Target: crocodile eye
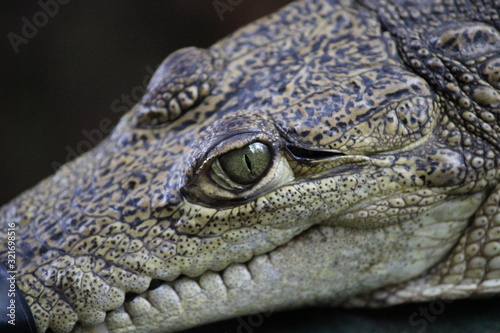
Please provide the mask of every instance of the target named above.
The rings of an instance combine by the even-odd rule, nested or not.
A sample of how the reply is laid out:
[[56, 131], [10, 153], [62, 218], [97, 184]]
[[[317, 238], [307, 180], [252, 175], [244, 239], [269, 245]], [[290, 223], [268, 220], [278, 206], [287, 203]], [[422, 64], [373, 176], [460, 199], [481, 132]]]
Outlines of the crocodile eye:
[[241, 189], [256, 182], [261, 177], [262, 177], [268, 168], [272, 158], [270, 150], [267, 145], [259, 142], [255, 142], [241, 148], [230, 151], [219, 157], [212, 165], [213, 174], [212, 179], [221, 186], [227, 189]]
[[197, 163], [198, 167], [193, 177], [186, 182], [185, 186], [181, 188], [182, 193], [189, 201], [212, 207], [229, 207], [248, 202], [270, 191], [290, 182], [294, 179], [294, 174], [287, 159], [287, 156], [283, 150], [282, 142], [278, 140], [273, 141], [264, 133], [249, 132], [231, 136], [217, 143], [206, 152]]

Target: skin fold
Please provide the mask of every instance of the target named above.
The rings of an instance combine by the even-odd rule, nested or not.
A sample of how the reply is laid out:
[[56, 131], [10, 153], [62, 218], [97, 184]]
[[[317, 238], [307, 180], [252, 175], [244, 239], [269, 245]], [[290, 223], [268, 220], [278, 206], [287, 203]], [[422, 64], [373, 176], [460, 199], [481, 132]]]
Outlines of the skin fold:
[[[220, 320], [254, 313], [316, 305], [380, 307], [409, 302], [496, 295], [500, 290], [500, 143], [499, 137], [500, 35], [495, 4], [453, 3], [442, 1], [314, 1], [296, 2], [241, 29], [207, 49], [191, 47], [178, 50], [166, 58], [152, 78], [144, 98], [125, 115], [108, 138], [91, 151], [62, 167], [58, 172], [0, 209], [0, 225], [16, 224], [17, 235], [17, 287], [24, 293], [40, 332], [173, 332]], [[7, 263], [7, 228], [0, 229], [0, 258]]]

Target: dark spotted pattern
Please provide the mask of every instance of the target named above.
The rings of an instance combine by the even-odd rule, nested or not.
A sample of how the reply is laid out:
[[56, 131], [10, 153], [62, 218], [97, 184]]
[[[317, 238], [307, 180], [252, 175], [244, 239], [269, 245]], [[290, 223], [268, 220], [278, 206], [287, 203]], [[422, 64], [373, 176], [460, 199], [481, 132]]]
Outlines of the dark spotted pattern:
[[[345, 1], [303, 0], [238, 31], [208, 49], [186, 48], [168, 56], [153, 78], [142, 101], [124, 116], [109, 138], [0, 210], [0, 224], [16, 223], [18, 235], [18, 286], [25, 294], [40, 332], [90, 332], [93, 328], [113, 332], [174, 331], [215, 320], [270, 309], [325, 303], [377, 306], [440, 297], [456, 298], [500, 292], [500, 136], [499, 117], [500, 58], [499, 5], [496, 1], [443, 0]], [[254, 184], [235, 189], [222, 187], [214, 180], [213, 165], [221, 155], [256, 142], [262, 143], [271, 150], [271, 164]], [[0, 248], [1, 259], [6, 261], [6, 248]], [[0, 238], [5, 239], [7, 227], [0, 229]]]

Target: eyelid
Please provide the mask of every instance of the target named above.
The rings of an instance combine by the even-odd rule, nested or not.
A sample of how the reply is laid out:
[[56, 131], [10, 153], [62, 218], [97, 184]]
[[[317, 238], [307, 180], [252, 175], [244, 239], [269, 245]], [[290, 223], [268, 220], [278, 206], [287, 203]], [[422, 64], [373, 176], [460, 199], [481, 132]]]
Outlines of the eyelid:
[[199, 160], [203, 161], [198, 165], [196, 174], [208, 167], [211, 167], [211, 164], [218, 158], [224, 154], [230, 151], [238, 149], [243, 147], [249, 145], [254, 142], [260, 142], [266, 144], [270, 148], [271, 152], [277, 148], [273, 145], [276, 143], [271, 142], [268, 137], [261, 132], [247, 132], [243, 133], [240, 133], [225, 137], [214, 144], [211, 148], [207, 149], [207, 153]]
[[286, 148], [287, 152], [294, 158], [298, 160], [307, 161], [311, 161], [331, 158], [334, 157], [343, 156], [347, 155], [345, 153], [337, 150], [327, 149], [310, 149], [292, 145], [287, 145]]

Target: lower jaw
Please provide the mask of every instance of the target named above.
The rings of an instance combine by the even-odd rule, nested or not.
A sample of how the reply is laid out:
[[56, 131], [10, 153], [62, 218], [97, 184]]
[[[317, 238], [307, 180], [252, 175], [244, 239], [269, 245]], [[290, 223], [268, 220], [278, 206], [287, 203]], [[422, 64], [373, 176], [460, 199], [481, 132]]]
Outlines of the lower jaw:
[[391, 283], [396, 283], [408, 278], [404, 276], [391, 276], [384, 272], [376, 276], [370, 270], [374, 271], [385, 249], [380, 247], [379, 253], [371, 253], [367, 258], [367, 244], [363, 240], [370, 231], [349, 229], [340, 227], [314, 226], [302, 233], [286, 244], [266, 254], [257, 256], [242, 264], [233, 264], [219, 272], [208, 271], [196, 278], [181, 277], [171, 282], [154, 283], [149, 290], [133, 297], [129, 297], [123, 306], [107, 313], [105, 323], [90, 330], [78, 326], [77, 331], [86, 332], [174, 332], [213, 322], [258, 312], [275, 311], [312, 305], [339, 304], [356, 294], [368, 292]]

